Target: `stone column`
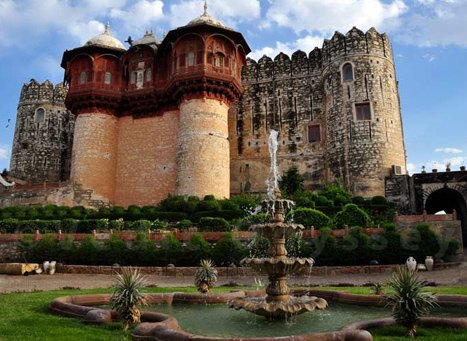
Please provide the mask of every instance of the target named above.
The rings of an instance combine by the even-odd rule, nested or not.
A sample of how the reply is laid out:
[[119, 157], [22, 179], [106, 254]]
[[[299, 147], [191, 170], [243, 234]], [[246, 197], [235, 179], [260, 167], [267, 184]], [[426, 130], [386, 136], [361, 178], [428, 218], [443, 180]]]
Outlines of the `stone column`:
[[177, 176], [176, 191], [177, 195], [197, 196], [202, 198], [206, 195], [213, 195], [217, 198], [228, 198], [230, 194], [230, 154], [228, 136], [228, 113], [229, 107], [221, 100], [205, 99], [192, 99], [183, 101], [180, 106], [180, 112], [179, 145], [177, 157]]
[[118, 119], [113, 115], [101, 113], [81, 113], [76, 117], [72, 154], [71, 179], [71, 183], [83, 185], [83, 189], [92, 189], [94, 193], [100, 195], [107, 201], [111, 202], [114, 200], [115, 188], [115, 180], [117, 157], [117, 147]]

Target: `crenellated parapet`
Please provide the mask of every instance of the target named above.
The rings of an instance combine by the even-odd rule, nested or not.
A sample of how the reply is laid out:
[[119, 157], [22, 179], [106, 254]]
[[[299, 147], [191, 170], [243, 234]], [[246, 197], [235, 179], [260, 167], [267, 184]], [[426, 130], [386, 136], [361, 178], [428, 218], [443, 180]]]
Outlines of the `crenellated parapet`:
[[64, 103], [64, 98], [66, 97], [67, 89], [63, 83], [57, 83], [54, 87], [54, 84], [48, 80], [44, 81], [41, 85], [36, 79], [31, 79], [29, 83], [25, 83], [22, 88], [21, 92], [19, 105], [33, 103], [47, 102], [52, 103], [58, 103], [56, 104]]

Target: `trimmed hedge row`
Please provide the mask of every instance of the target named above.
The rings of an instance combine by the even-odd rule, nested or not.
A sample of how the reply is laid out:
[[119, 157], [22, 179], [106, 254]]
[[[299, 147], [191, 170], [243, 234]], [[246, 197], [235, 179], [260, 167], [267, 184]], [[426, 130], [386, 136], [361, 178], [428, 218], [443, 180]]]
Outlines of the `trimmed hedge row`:
[[[50, 234], [38, 241], [34, 241], [31, 235], [24, 238], [19, 244], [25, 260], [31, 262], [41, 262], [45, 260], [56, 260], [62, 263], [92, 265], [110, 265], [117, 263], [121, 265], [162, 266], [173, 264], [180, 266], [198, 266], [200, 259], [212, 258], [217, 266], [238, 265], [241, 259], [247, 256], [254, 257], [266, 257], [270, 244], [264, 237], [258, 237], [249, 242], [247, 247], [233, 237], [232, 233], [226, 232], [223, 238], [213, 245], [206, 242], [201, 234], [194, 234], [185, 247], [172, 234], [157, 245], [148, 239], [145, 233], [139, 233], [134, 243], [125, 243], [116, 233], [102, 245], [90, 236], [82, 243], [74, 243], [70, 237], [56, 243]], [[333, 237], [330, 229], [323, 228], [321, 237], [308, 241], [296, 236], [288, 239], [285, 245], [291, 257], [314, 257], [317, 266], [367, 265], [374, 260], [381, 264], [402, 264], [410, 255], [422, 263], [428, 254], [438, 259], [455, 254], [460, 243], [453, 240], [439, 240], [427, 224], [421, 224], [411, 235], [403, 236], [389, 226], [383, 234], [369, 236], [363, 233], [361, 227], [352, 228], [350, 234], [340, 239]]]

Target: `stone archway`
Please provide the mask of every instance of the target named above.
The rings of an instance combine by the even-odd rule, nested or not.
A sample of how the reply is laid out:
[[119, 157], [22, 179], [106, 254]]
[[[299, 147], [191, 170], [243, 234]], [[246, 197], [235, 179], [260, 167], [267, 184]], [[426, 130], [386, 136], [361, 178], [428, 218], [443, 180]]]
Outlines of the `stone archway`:
[[458, 191], [454, 189], [445, 187], [432, 191], [426, 199], [425, 204], [425, 209], [428, 214], [434, 214], [440, 211], [444, 211], [449, 214], [456, 210], [457, 216], [461, 221], [462, 226], [463, 244], [467, 246], [467, 209], [466, 202], [462, 194]]

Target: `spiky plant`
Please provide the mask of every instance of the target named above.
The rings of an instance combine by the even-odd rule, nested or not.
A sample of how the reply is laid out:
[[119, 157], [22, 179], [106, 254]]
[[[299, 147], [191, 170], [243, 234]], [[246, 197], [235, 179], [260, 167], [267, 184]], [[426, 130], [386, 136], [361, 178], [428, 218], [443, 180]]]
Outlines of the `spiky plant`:
[[126, 267], [122, 269], [121, 273], [117, 273], [117, 278], [114, 287], [114, 291], [111, 300], [112, 308], [118, 312], [123, 321], [125, 330], [127, 330], [129, 326], [140, 322], [141, 313], [138, 307], [138, 305], [146, 305], [145, 296], [140, 290], [147, 285], [145, 277], [137, 270], [130, 267]]
[[208, 293], [213, 286], [214, 286], [217, 281], [217, 272], [212, 261], [208, 259], [204, 259], [200, 261], [200, 266], [197, 271], [195, 275], [195, 284], [199, 292], [204, 293]]
[[381, 283], [377, 282], [371, 284], [373, 288], [375, 296], [376, 295], [381, 295], [382, 293], [382, 289], [383, 287]]
[[408, 336], [414, 338], [416, 335], [416, 328], [421, 316], [428, 314], [433, 307], [437, 306], [436, 297], [433, 293], [423, 291], [427, 284], [425, 281], [420, 280], [416, 271], [409, 270], [405, 265], [396, 270], [388, 284], [395, 292], [387, 296], [387, 305], [392, 307], [392, 316], [398, 323], [407, 329]]

